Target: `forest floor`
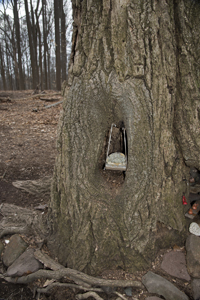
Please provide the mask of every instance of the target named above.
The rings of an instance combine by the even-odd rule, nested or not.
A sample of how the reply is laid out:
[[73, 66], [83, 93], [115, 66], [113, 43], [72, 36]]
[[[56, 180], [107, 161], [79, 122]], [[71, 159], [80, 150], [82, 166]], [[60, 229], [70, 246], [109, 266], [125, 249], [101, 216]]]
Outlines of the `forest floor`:
[[[56, 153], [57, 126], [60, 114], [62, 108], [62, 104], [49, 108], [45, 108], [44, 105], [52, 104], [43, 101], [32, 95], [32, 91], [14, 92], [4, 92], [0, 91], [0, 100], [3, 96], [8, 98], [6, 102], [0, 102], [0, 199], [0, 204], [7, 203], [18, 205], [18, 206], [32, 208], [40, 204], [47, 204], [51, 198], [49, 193], [34, 195], [16, 188], [12, 184], [13, 181], [22, 180], [33, 180], [53, 175], [53, 171]], [[5, 300], [34, 299], [33, 294], [29, 287], [20, 285], [9, 284], [0, 279], [0, 298]], [[185, 281], [167, 275], [160, 267], [163, 255], [168, 250], [161, 250], [152, 266], [151, 270], [169, 280], [188, 295], [192, 299], [191, 294], [190, 285]], [[49, 295], [41, 295], [39, 299], [60, 300], [71, 300], [75, 299], [75, 295], [73, 291], [69, 289], [66, 290], [56, 289]], [[108, 271], [104, 272], [103, 277], [109, 279], [136, 279], [141, 280], [141, 278], [146, 272], [139, 272], [133, 275], [120, 270], [118, 271]], [[150, 295], [146, 292], [139, 293], [139, 291], [132, 297], [126, 297], [129, 299], [138, 299], [143, 300]], [[116, 296], [112, 297], [104, 294], [103, 299], [116, 299]], [[61, 96], [55, 96], [55, 102], [59, 101]], [[53, 91], [46, 91], [46, 93], [56, 93]]]

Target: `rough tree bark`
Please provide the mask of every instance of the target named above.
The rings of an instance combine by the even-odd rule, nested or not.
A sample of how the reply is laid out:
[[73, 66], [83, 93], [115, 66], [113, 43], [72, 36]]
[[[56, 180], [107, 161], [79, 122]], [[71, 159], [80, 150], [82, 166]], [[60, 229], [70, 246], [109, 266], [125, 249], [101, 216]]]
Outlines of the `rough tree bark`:
[[[188, 193], [188, 184], [182, 179], [189, 179], [189, 166], [200, 168], [199, 109], [200, 62], [199, 39], [200, 5], [198, 1], [182, 0], [155, 0], [149, 1], [139, 0], [72, 0], [74, 23], [72, 52], [68, 86], [65, 91], [65, 100], [60, 123], [57, 158], [52, 189], [51, 211], [52, 231], [49, 246], [64, 265], [91, 273], [99, 273], [104, 269], [114, 268], [118, 267], [134, 271], [148, 266], [159, 248], [172, 246], [176, 244], [183, 244], [186, 234], [186, 223], [184, 214], [187, 207], [182, 206], [182, 195]], [[128, 144], [128, 168], [124, 179], [118, 180], [120, 176], [115, 172], [103, 170], [108, 134], [111, 123], [120, 124], [121, 120], [126, 125]]]

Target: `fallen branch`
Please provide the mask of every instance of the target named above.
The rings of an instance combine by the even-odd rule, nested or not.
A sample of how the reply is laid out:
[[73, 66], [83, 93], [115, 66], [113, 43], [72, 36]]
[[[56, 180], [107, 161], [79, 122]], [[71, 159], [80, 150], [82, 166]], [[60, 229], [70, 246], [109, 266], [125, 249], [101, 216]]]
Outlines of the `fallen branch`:
[[59, 100], [61, 98], [50, 98], [44, 97], [40, 97], [40, 100], [49, 102], [53, 101], [51, 102]]
[[[26, 99], [32, 98], [43, 97], [44, 95], [44, 93], [39, 93], [41, 94], [37, 94], [27, 97]], [[53, 93], [45, 94], [46, 98], [49, 94], [49, 96], [54, 96], [61, 95], [61, 93], [59, 92], [55, 92], [57, 93]]]
[[45, 105], [44, 109], [45, 108], [49, 108], [57, 105], [63, 102], [63, 100], [62, 100], [58, 102], [47, 106]]
[[13, 98], [12, 101], [17, 101], [21, 99], [22, 99], [25, 100], [39, 97], [43, 97], [45, 94], [46, 97], [51, 96], [61, 95], [61, 92], [57, 92], [53, 93], [49, 93], [47, 94], [42, 93], [33, 95], [26, 97], [20, 98], [20, 99], [18, 98]]

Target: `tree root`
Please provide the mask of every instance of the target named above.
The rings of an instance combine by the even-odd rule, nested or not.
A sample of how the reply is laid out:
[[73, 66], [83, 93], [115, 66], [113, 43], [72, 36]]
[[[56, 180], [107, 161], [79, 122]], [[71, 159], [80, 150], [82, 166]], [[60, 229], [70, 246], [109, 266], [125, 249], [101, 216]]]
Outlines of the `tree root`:
[[57, 282], [53, 283], [44, 288], [36, 288], [37, 293], [51, 293], [50, 290], [55, 287], [66, 287], [71, 288], [80, 289], [84, 291], [88, 291], [101, 292], [105, 292], [100, 288], [94, 288], [90, 289], [83, 286], [78, 285], [70, 283], [62, 283]]
[[49, 108], [57, 105], [63, 102], [63, 100], [60, 101], [50, 105], [45, 105], [44, 108]]
[[83, 286], [78, 285], [71, 283], [62, 283], [57, 282], [53, 283], [44, 288], [35, 288], [34, 294], [34, 298], [36, 296], [36, 292], [40, 298], [40, 293], [51, 294], [51, 289], [55, 287], [65, 287], [75, 289], [79, 289], [85, 291], [99, 292], [100, 293], [104, 291], [100, 288], [87, 288]]
[[12, 283], [27, 284], [36, 280], [44, 278], [47, 279], [54, 279], [58, 281], [65, 277], [70, 278], [68, 279], [74, 278], [88, 284], [92, 287], [93, 286], [97, 286], [101, 287], [105, 286], [114, 287], [121, 287], [125, 288], [126, 287], [143, 288], [143, 284], [142, 283], [138, 281], [124, 280], [109, 280], [98, 278], [93, 277], [85, 274], [76, 270], [68, 268], [63, 268], [56, 271], [47, 270], [43, 270], [41, 269], [37, 271], [34, 273], [24, 276], [16, 278], [8, 277], [3, 277], [5, 281]]
[[93, 292], [88, 292], [84, 294], [80, 294], [76, 295], [76, 298], [77, 300], [86, 299], [90, 297], [92, 297], [97, 300], [104, 300], [104, 299], [100, 297], [97, 293]]
[[27, 226], [23, 227], [13, 227], [2, 229], [0, 233], [0, 239], [6, 235], [20, 234], [24, 234], [29, 232], [29, 230]]
[[51, 269], [51, 270], [56, 271], [65, 267], [54, 260], [46, 254], [41, 251], [38, 248], [34, 253], [35, 258], [39, 260], [42, 264], [44, 264], [45, 267]]
[[[90, 291], [84, 294], [80, 294], [76, 295], [76, 298], [77, 300], [86, 299], [90, 297], [92, 297], [96, 299], [97, 300], [105, 300], [99, 296], [95, 291]], [[117, 292], [114, 292], [114, 294], [118, 295], [121, 299], [126, 300], [128, 299], [121, 294]]]
[[[143, 289], [143, 285], [141, 282], [132, 280], [109, 280], [93, 277], [76, 270], [68, 268], [66, 268], [38, 249], [34, 253], [35, 258], [41, 262], [45, 267], [52, 270], [41, 269], [33, 273], [20, 277], [8, 277], [0, 273], [0, 278], [1, 278], [10, 283], [19, 284], [27, 284], [40, 279], [49, 279], [57, 282], [53, 282], [46, 287], [35, 288], [35, 290], [38, 294], [43, 293], [49, 293], [50, 289], [56, 286], [63, 287], [67, 287], [84, 291], [86, 293], [77, 295], [75, 299], [87, 299], [88, 297], [92, 297], [98, 300], [103, 300], [97, 293], [111, 293], [116, 295], [122, 299], [127, 300], [125, 297], [116, 291], [117, 287], [123, 288], [128, 287]], [[47, 231], [44, 225], [44, 221], [41, 217], [41, 215], [29, 209], [25, 209], [12, 205], [4, 204], [0, 206], [0, 212], [3, 217], [0, 223], [0, 238], [6, 235], [10, 235], [18, 233], [28, 234], [32, 234], [37, 237], [46, 236]], [[59, 281], [64, 278], [70, 282], [68, 283], [60, 283]]]

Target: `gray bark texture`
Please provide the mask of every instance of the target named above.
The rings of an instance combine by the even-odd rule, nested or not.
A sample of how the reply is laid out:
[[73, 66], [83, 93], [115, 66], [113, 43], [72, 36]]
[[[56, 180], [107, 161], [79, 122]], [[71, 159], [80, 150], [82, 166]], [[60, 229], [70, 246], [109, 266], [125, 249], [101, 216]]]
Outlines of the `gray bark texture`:
[[[188, 186], [183, 179], [189, 179], [189, 166], [200, 168], [199, 148], [200, 144], [199, 126], [200, 44], [200, 6], [199, 1], [183, 0], [81, 0], [72, 0], [74, 21], [71, 58], [68, 86], [65, 90], [65, 98], [59, 128], [58, 151], [52, 188], [51, 211], [49, 218], [52, 222], [52, 232], [49, 242], [49, 246], [63, 265], [93, 274], [98, 274], [105, 269], [121, 268], [132, 271], [148, 267], [160, 248], [184, 244], [186, 234], [185, 211], [189, 208], [182, 205], [182, 196], [188, 194]], [[127, 132], [128, 148], [128, 167], [124, 178], [117, 172], [103, 170], [106, 154], [106, 145], [110, 127], [113, 122], [119, 126], [123, 121]]]

